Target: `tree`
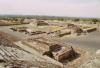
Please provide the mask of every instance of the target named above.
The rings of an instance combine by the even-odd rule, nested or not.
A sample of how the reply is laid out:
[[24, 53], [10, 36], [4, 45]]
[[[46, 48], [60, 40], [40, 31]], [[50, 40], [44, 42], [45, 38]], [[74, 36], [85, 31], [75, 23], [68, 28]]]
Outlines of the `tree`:
[[92, 19], [92, 23], [93, 22], [95, 23], [99, 21], [96, 19]]
[[77, 19], [74, 19], [75, 22], [79, 21], [78, 17]]

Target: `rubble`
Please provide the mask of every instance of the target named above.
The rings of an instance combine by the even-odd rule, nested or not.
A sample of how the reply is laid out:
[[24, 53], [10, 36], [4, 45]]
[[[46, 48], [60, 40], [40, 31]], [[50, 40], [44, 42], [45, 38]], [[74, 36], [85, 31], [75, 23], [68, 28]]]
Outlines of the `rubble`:
[[90, 56], [92, 57], [78, 68], [100, 68], [100, 50], [97, 50], [95, 54], [95, 56]]
[[65, 47], [58, 44], [52, 41], [52, 42], [47, 39], [43, 38], [39, 38], [35, 39], [28, 39], [26, 42], [25, 40], [21, 42], [25, 45], [27, 45], [31, 47], [34, 47], [34, 49], [43, 55], [46, 55], [58, 61], [63, 61], [61, 60], [65, 61], [63, 60], [68, 60], [72, 58], [77, 56], [77, 54], [71, 46], [71, 48], [69, 47]]

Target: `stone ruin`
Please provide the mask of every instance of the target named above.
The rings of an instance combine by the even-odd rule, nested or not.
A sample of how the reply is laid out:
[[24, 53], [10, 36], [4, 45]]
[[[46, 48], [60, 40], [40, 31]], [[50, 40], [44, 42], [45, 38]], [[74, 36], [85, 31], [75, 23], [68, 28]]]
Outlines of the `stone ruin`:
[[[66, 47], [55, 42], [55, 43], [50, 41], [47, 39], [41, 38], [39, 38], [35, 39], [30, 39], [34, 41], [30, 41], [32, 42], [37, 42], [35, 43], [36, 45], [37, 46], [33, 46], [40, 51], [42, 55], [46, 55], [58, 61], [63, 62], [65, 60], [70, 60], [74, 58], [78, 55], [73, 48], [74, 47]], [[29, 41], [28, 40], [28, 42], [29, 42]]]

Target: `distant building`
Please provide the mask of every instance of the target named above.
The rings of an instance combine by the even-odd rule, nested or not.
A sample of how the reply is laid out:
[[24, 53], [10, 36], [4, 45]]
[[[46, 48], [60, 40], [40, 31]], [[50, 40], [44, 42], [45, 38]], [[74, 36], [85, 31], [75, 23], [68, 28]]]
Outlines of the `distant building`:
[[24, 19], [24, 21], [23, 22], [28, 24], [32, 22], [35, 22], [37, 20], [35, 19]]
[[35, 20], [31, 22], [30, 21], [30, 25], [39, 26], [45, 26], [49, 25], [46, 21], [42, 20]]

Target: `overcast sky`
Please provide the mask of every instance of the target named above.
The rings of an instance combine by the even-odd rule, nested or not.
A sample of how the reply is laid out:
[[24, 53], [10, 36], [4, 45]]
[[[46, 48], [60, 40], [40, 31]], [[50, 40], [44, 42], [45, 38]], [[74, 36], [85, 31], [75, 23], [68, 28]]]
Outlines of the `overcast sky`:
[[33, 15], [43, 15], [58, 16], [69, 16], [74, 17], [72, 16], [77, 17], [96, 17], [100, 18], [100, 0], [0, 0], [0, 14], [18, 14]]

